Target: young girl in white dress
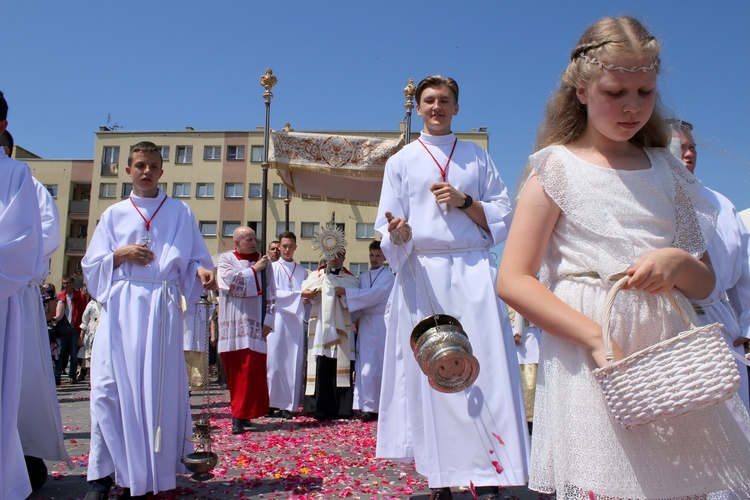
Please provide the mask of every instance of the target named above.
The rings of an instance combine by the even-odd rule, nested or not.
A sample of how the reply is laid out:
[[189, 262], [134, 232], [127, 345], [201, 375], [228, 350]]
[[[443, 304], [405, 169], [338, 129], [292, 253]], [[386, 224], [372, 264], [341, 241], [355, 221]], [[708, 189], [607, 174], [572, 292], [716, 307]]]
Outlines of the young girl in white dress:
[[716, 281], [705, 246], [715, 228], [716, 210], [700, 195], [700, 183], [667, 151], [668, 133], [657, 103], [658, 42], [635, 18], [602, 18], [587, 29], [572, 53], [557, 90], [549, 101], [537, 141], [537, 151], [530, 158], [500, 269], [497, 287], [500, 297], [545, 332], [539, 367], [529, 488], [542, 492], [557, 492], [557, 499], [630, 499], [703, 498], [714, 491], [746, 499], [750, 490], [750, 420], [736, 397], [725, 403], [659, 423], [624, 430], [613, 422], [591, 370], [606, 365], [600, 320], [612, 278], [625, 272], [630, 278], [626, 289], [619, 293], [612, 318], [617, 360], [684, 330], [684, 326], [666, 296], [672, 290], [685, 311], [691, 310], [688, 300], [710, 295]]

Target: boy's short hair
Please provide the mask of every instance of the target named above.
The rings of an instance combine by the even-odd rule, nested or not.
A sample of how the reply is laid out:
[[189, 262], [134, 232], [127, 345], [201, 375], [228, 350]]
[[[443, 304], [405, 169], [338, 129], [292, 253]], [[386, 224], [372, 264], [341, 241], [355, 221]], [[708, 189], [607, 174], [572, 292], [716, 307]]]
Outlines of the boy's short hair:
[[297, 240], [296, 235], [291, 231], [283, 231], [278, 235], [279, 241], [284, 238], [288, 239], [292, 239], [296, 245]]
[[456, 81], [450, 77], [446, 78], [439, 75], [432, 75], [423, 79], [417, 86], [415, 94], [417, 104], [419, 105], [422, 93], [425, 89], [433, 87], [446, 86], [451, 90], [454, 96], [456, 105], [458, 103], [459, 91], [458, 85]]
[[0, 135], [0, 147], [4, 146], [9, 148], [8, 156], [12, 154], [14, 145], [14, 141], [13, 137], [7, 129]]
[[2, 91], [0, 91], [0, 121], [1, 121], [7, 120], [8, 108], [9, 110], [8, 104], [6, 100]]
[[369, 248], [370, 251], [375, 250], [381, 250], [381, 241], [377, 240], [375, 240], [370, 243], [368, 248]]
[[139, 152], [148, 153], [158, 153], [160, 160], [160, 168], [163, 164], [163, 160], [160, 149], [152, 142], [148, 141], [141, 141], [131, 147], [128, 157], [127, 161], [127, 165], [131, 166], [132, 161], [133, 153]]

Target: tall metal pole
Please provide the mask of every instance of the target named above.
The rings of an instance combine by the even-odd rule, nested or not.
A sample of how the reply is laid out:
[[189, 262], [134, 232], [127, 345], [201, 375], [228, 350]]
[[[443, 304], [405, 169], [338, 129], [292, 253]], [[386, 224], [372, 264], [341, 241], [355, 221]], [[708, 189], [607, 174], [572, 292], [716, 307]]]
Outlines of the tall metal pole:
[[412, 78], [409, 78], [407, 86], [403, 90], [406, 100], [406, 101], [404, 106], [406, 110], [405, 125], [405, 144], [409, 144], [411, 137], [411, 118], [412, 110], [414, 106], [413, 99], [414, 98], [416, 89]]
[[[269, 165], [268, 161], [269, 153], [270, 123], [270, 108], [273, 95], [271, 91], [272, 87], [276, 85], [277, 79], [273, 74], [271, 68], [267, 68], [265, 74], [260, 77], [260, 83], [265, 89], [263, 95], [265, 103], [264, 147], [263, 152], [263, 160], [261, 164], [262, 170], [262, 212], [261, 216], [262, 232], [260, 254], [265, 255], [266, 244], [268, 231], [267, 227], [268, 181], [268, 171]], [[262, 293], [262, 317], [265, 318], [266, 304], [266, 294]], [[261, 272], [261, 281], [263, 285], [263, 289], [265, 292], [266, 278], [266, 269]]]
[[[288, 187], [285, 191], [286, 195], [284, 199], [285, 209], [285, 231], [290, 231], [290, 207], [291, 199]], [[286, 122], [284, 128], [281, 130], [289, 132], [293, 130], [289, 122]]]

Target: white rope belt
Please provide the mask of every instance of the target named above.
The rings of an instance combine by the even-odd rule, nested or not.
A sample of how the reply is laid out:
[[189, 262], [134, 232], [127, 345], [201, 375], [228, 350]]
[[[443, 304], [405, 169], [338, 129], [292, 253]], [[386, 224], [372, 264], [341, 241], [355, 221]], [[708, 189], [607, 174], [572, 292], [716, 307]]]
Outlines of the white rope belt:
[[162, 429], [161, 425], [162, 411], [162, 405], [164, 378], [165, 363], [167, 314], [168, 298], [170, 299], [169, 286], [176, 286], [178, 292], [181, 296], [178, 280], [162, 280], [127, 276], [116, 279], [115, 281], [124, 281], [157, 284], [161, 285], [162, 292], [161, 317], [161, 360], [159, 370], [159, 380], [157, 398], [157, 409], [154, 422], [155, 427], [154, 432], [154, 452], [158, 454], [161, 450], [161, 441]]
[[428, 255], [445, 254], [462, 253], [474, 251], [488, 251], [489, 247], [484, 246], [480, 247], [471, 247], [448, 249], [415, 249], [412, 253], [419, 255]]

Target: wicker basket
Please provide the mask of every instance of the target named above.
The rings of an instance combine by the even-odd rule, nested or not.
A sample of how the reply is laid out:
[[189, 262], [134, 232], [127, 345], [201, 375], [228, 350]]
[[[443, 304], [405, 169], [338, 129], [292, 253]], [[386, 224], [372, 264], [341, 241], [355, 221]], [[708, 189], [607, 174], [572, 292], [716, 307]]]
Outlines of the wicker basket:
[[610, 315], [615, 296], [628, 280], [627, 276], [618, 281], [608, 294], [602, 323], [603, 335], [608, 361], [608, 367], [596, 369], [592, 372], [603, 390], [606, 402], [615, 421], [622, 427], [627, 429], [663, 420], [706, 408], [726, 400], [736, 393], [740, 384], [740, 376], [729, 348], [721, 332], [722, 324], [716, 323], [701, 327], [694, 326], [670, 292], [669, 297], [688, 329], [671, 338], [634, 353], [619, 361], [613, 362], [614, 356], [612, 336], [610, 329]]

